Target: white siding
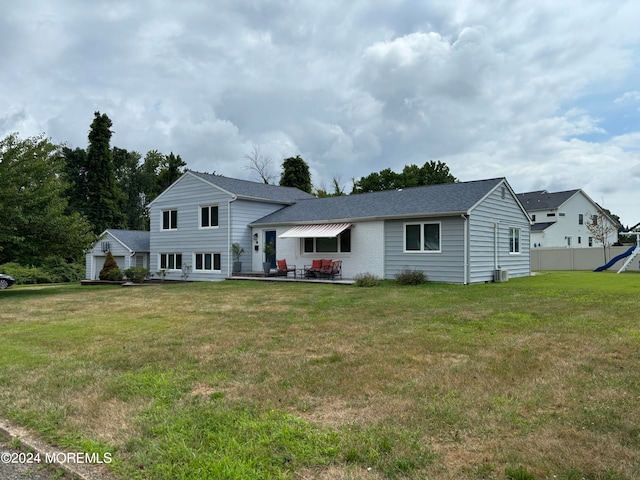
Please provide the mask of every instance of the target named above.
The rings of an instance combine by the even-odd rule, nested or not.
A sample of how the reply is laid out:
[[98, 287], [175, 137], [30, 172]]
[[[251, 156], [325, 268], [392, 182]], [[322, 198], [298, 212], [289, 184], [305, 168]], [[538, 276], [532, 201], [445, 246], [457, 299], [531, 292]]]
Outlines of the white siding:
[[[531, 246], [540, 246], [544, 248], [560, 247], [589, 248], [588, 238], [592, 236], [584, 224], [590, 221], [590, 216], [597, 213], [596, 208], [582, 192], [578, 191], [556, 210], [531, 212], [536, 215], [536, 223], [557, 222], [543, 231], [532, 235]], [[608, 245], [618, 242], [618, 233], [613, 224], [608, 222], [614, 229], [609, 238]], [[602, 244], [594, 240], [593, 247], [602, 248]], [[579, 224], [579, 214], [583, 214], [583, 225]], [[547, 217], [547, 214], [556, 214], [552, 217]], [[568, 237], [572, 238], [569, 246]]]
[[[372, 273], [380, 278], [384, 277], [384, 222], [380, 221], [356, 222], [351, 228], [351, 252], [339, 253], [318, 253], [312, 254], [304, 253], [302, 239], [298, 238], [277, 238], [276, 244], [276, 258], [285, 259], [288, 265], [301, 269], [306, 265], [310, 265], [313, 259], [329, 259], [342, 261], [342, 278], [353, 278], [360, 273]], [[262, 248], [265, 231], [276, 231], [277, 237], [291, 228], [293, 226], [278, 226], [254, 228], [253, 233], [258, 233], [259, 243], [259, 251], [253, 251], [253, 270], [261, 271], [264, 258]]]

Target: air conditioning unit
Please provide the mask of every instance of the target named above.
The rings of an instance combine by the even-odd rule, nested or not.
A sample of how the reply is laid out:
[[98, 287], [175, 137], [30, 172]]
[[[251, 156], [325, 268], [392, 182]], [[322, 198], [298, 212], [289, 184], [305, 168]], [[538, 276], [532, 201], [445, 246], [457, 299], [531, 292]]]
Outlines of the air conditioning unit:
[[508, 271], [509, 270], [503, 269], [498, 269], [494, 271], [494, 282], [498, 283], [502, 282], [506, 282], [509, 280]]

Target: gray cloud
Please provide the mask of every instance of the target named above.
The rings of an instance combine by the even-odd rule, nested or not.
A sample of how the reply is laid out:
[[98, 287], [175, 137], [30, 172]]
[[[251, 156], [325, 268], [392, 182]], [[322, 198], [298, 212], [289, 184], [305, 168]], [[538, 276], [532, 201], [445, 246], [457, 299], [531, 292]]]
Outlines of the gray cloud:
[[[624, 218], [624, 223], [636, 223], [634, 204], [638, 189], [640, 129], [637, 123], [637, 52], [640, 34], [635, 24], [640, 6], [632, 1], [617, 2], [615, 9], [607, 2], [465, 2], [419, 2], [400, 0], [379, 5], [362, 0], [347, 3], [273, 0], [259, 2], [142, 0], [138, 2], [87, 2], [68, 0], [54, 3], [27, 0], [7, 6], [0, 21], [0, 46], [3, 52], [0, 98], [0, 136], [17, 131], [24, 137], [44, 132], [54, 140], [84, 147], [94, 110], [108, 114], [114, 123], [113, 145], [144, 153], [152, 149], [180, 154], [191, 168], [250, 179], [243, 156], [256, 144], [278, 167], [284, 157], [300, 154], [310, 163], [315, 184], [325, 184], [336, 174], [348, 185], [350, 179], [389, 167], [399, 171], [404, 165], [438, 159], [446, 162], [461, 180], [506, 176], [516, 190], [580, 188]], [[610, 101], [589, 102], [594, 97]]]

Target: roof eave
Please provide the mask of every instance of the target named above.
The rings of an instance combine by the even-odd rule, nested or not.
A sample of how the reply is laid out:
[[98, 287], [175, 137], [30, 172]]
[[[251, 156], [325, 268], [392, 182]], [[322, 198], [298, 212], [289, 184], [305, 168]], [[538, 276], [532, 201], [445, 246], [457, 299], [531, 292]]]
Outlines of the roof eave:
[[399, 215], [389, 215], [365, 217], [355, 217], [337, 218], [318, 220], [303, 220], [297, 221], [293, 220], [272, 222], [253, 222], [248, 225], [251, 227], [278, 226], [301, 225], [325, 224], [340, 223], [355, 223], [367, 221], [404, 220], [406, 219], [419, 218], [457, 217], [463, 215], [468, 215], [470, 211], [455, 211], [453, 212], [421, 213], [410, 213]]

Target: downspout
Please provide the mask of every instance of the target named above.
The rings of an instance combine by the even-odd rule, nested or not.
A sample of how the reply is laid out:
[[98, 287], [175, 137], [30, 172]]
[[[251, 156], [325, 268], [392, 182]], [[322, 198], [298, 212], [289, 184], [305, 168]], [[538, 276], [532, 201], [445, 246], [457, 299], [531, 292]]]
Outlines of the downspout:
[[498, 223], [494, 223], [494, 270], [498, 270], [499, 268], [498, 244], [498, 239], [499, 221]]
[[232, 195], [232, 198], [228, 201], [227, 212], [227, 229], [228, 233], [227, 237], [227, 249], [226, 253], [227, 259], [227, 277], [231, 276], [232, 265], [231, 264], [231, 256], [230, 252], [231, 246], [232, 225], [231, 220], [231, 203], [238, 199], [236, 195]]
[[463, 236], [463, 284], [465, 285], [469, 284], [469, 249], [468, 242], [469, 236], [468, 231], [469, 219], [468, 215], [463, 214], [460, 216], [464, 219]]

